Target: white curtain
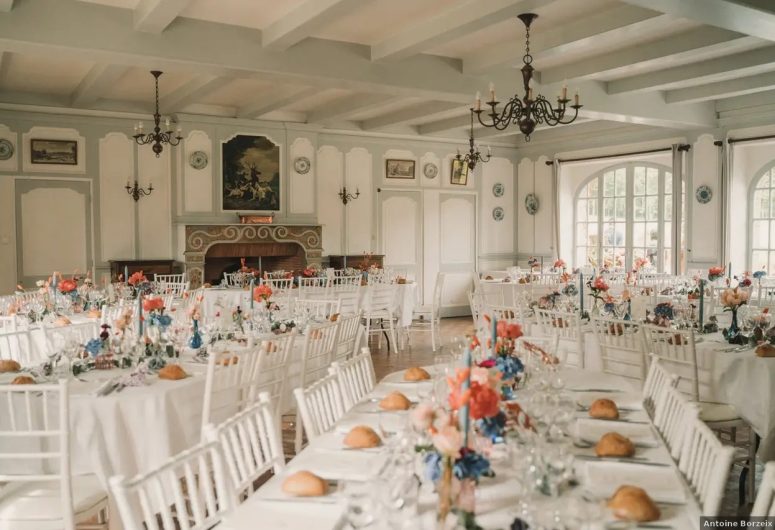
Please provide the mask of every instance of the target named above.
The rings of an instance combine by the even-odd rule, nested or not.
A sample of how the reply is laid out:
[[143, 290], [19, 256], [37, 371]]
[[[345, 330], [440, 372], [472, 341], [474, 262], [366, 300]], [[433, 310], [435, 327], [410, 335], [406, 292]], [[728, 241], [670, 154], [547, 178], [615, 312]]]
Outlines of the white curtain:
[[720, 169], [720, 183], [721, 193], [719, 199], [721, 202], [721, 240], [722, 258], [721, 263], [726, 264], [730, 261], [731, 255], [730, 227], [730, 210], [729, 206], [731, 191], [731, 180], [730, 175], [733, 164], [733, 144], [728, 143], [728, 138], [725, 137], [722, 141], [719, 151], [720, 161], [719, 165]]
[[554, 258], [555, 260], [560, 258], [562, 254], [560, 234], [560, 208], [559, 204], [560, 196], [560, 183], [561, 167], [560, 160], [555, 158], [552, 163], [552, 181], [553, 211], [552, 219], [553, 227], [553, 240]]

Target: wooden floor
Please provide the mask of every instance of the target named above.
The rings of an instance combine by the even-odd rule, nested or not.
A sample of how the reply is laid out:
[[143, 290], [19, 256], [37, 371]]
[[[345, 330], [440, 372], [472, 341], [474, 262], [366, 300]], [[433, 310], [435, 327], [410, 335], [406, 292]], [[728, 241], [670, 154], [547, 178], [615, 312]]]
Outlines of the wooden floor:
[[[432, 350], [429, 332], [417, 332], [411, 334], [409, 343], [405, 349], [399, 352], [387, 351], [387, 344], [383, 334], [380, 345], [376, 335], [372, 336], [369, 344], [372, 354], [376, 377], [378, 381], [390, 373], [411, 367], [432, 364], [434, 355]], [[454, 337], [462, 337], [473, 332], [473, 323], [470, 317], [442, 318], [441, 327], [442, 344], [449, 344]], [[722, 515], [734, 515], [740, 512], [745, 512], [749, 507], [738, 509], [738, 479], [741, 470], [740, 466], [735, 466], [730, 474], [722, 507]], [[293, 418], [287, 417], [284, 422], [283, 429], [284, 448], [288, 457], [293, 456]], [[759, 463], [757, 471], [757, 484], [760, 483], [763, 466]]]

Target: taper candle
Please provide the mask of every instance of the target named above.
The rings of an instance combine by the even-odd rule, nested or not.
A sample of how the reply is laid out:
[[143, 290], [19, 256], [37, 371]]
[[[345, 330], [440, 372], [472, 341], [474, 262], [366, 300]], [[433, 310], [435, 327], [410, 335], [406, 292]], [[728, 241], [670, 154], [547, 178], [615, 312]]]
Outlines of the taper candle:
[[583, 273], [579, 272], [579, 286], [580, 308], [580, 312], [582, 319], [584, 315], [584, 292]]
[[700, 293], [699, 291], [699, 332], [703, 334], [704, 328], [704, 279], [699, 279], [698, 281]]
[[124, 283], [128, 284], [129, 277], [128, 276], [128, 266], [125, 265], [124, 270]]
[[143, 296], [139, 292], [137, 298], [138, 303], [137, 314], [137, 332], [138, 338], [142, 338], [143, 334], [143, 309], [142, 302]]
[[250, 280], [250, 292], [249, 290], [250, 305], [251, 311], [254, 307], [254, 300], [253, 296], [254, 288], [254, 277], [252, 276]]
[[[470, 413], [469, 404], [464, 404], [459, 411], [459, 427], [463, 434], [463, 447], [468, 447], [468, 436], [470, 424]], [[463, 382], [462, 391], [461, 393], [465, 393], [470, 387], [470, 383], [472, 360], [470, 345], [467, 344], [464, 351], [464, 365], [467, 370], [467, 374], [466, 378]]]

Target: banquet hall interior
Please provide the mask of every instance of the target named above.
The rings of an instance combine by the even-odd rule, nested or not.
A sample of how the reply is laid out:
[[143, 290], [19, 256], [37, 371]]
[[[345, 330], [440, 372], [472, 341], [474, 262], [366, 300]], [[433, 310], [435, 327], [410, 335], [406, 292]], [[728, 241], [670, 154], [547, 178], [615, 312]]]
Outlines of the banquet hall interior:
[[0, 530], [263, 530], [404, 529], [519, 530], [688, 529], [775, 522], [775, 100], [775, 0], [0, 0]]

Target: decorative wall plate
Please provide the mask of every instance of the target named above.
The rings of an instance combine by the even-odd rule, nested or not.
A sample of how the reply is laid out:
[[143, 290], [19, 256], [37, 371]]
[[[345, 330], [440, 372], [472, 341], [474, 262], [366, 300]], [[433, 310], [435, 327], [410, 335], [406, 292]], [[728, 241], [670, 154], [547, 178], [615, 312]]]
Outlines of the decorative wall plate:
[[710, 187], [706, 185], [702, 185], [697, 188], [695, 192], [695, 196], [697, 200], [700, 204], [706, 204], [711, 201], [713, 193]]
[[438, 174], [439, 169], [437, 165], [433, 163], [429, 162], [423, 166], [423, 173], [426, 178], [430, 179], [434, 179]]
[[311, 161], [306, 157], [303, 156], [295, 158], [294, 163], [294, 170], [299, 174], [305, 174], [309, 172], [311, 168]]
[[504, 219], [505, 215], [504, 209], [501, 207], [495, 207], [492, 212], [493, 219], [496, 221], [501, 221]]
[[527, 213], [531, 215], [535, 215], [539, 208], [539, 201], [536, 195], [531, 193], [526, 196], [525, 201], [525, 206]]
[[505, 189], [504, 185], [502, 183], [498, 182], [493, 185], [492, 191], [494, 196], [497, 197], [501, 197], [504, 195]]
[[9, 140], [5, 139], [0, 139], [0, 161], [8, 160], [13, 156], [14, 150], [14, 146]]
[[201, 151], [195, 151], [190, 154], [189, 159], [189, 163], [192, 168], [199, 170], [203, 169], [207, 167], [209, 161], [208, 156], [205, 152]]

